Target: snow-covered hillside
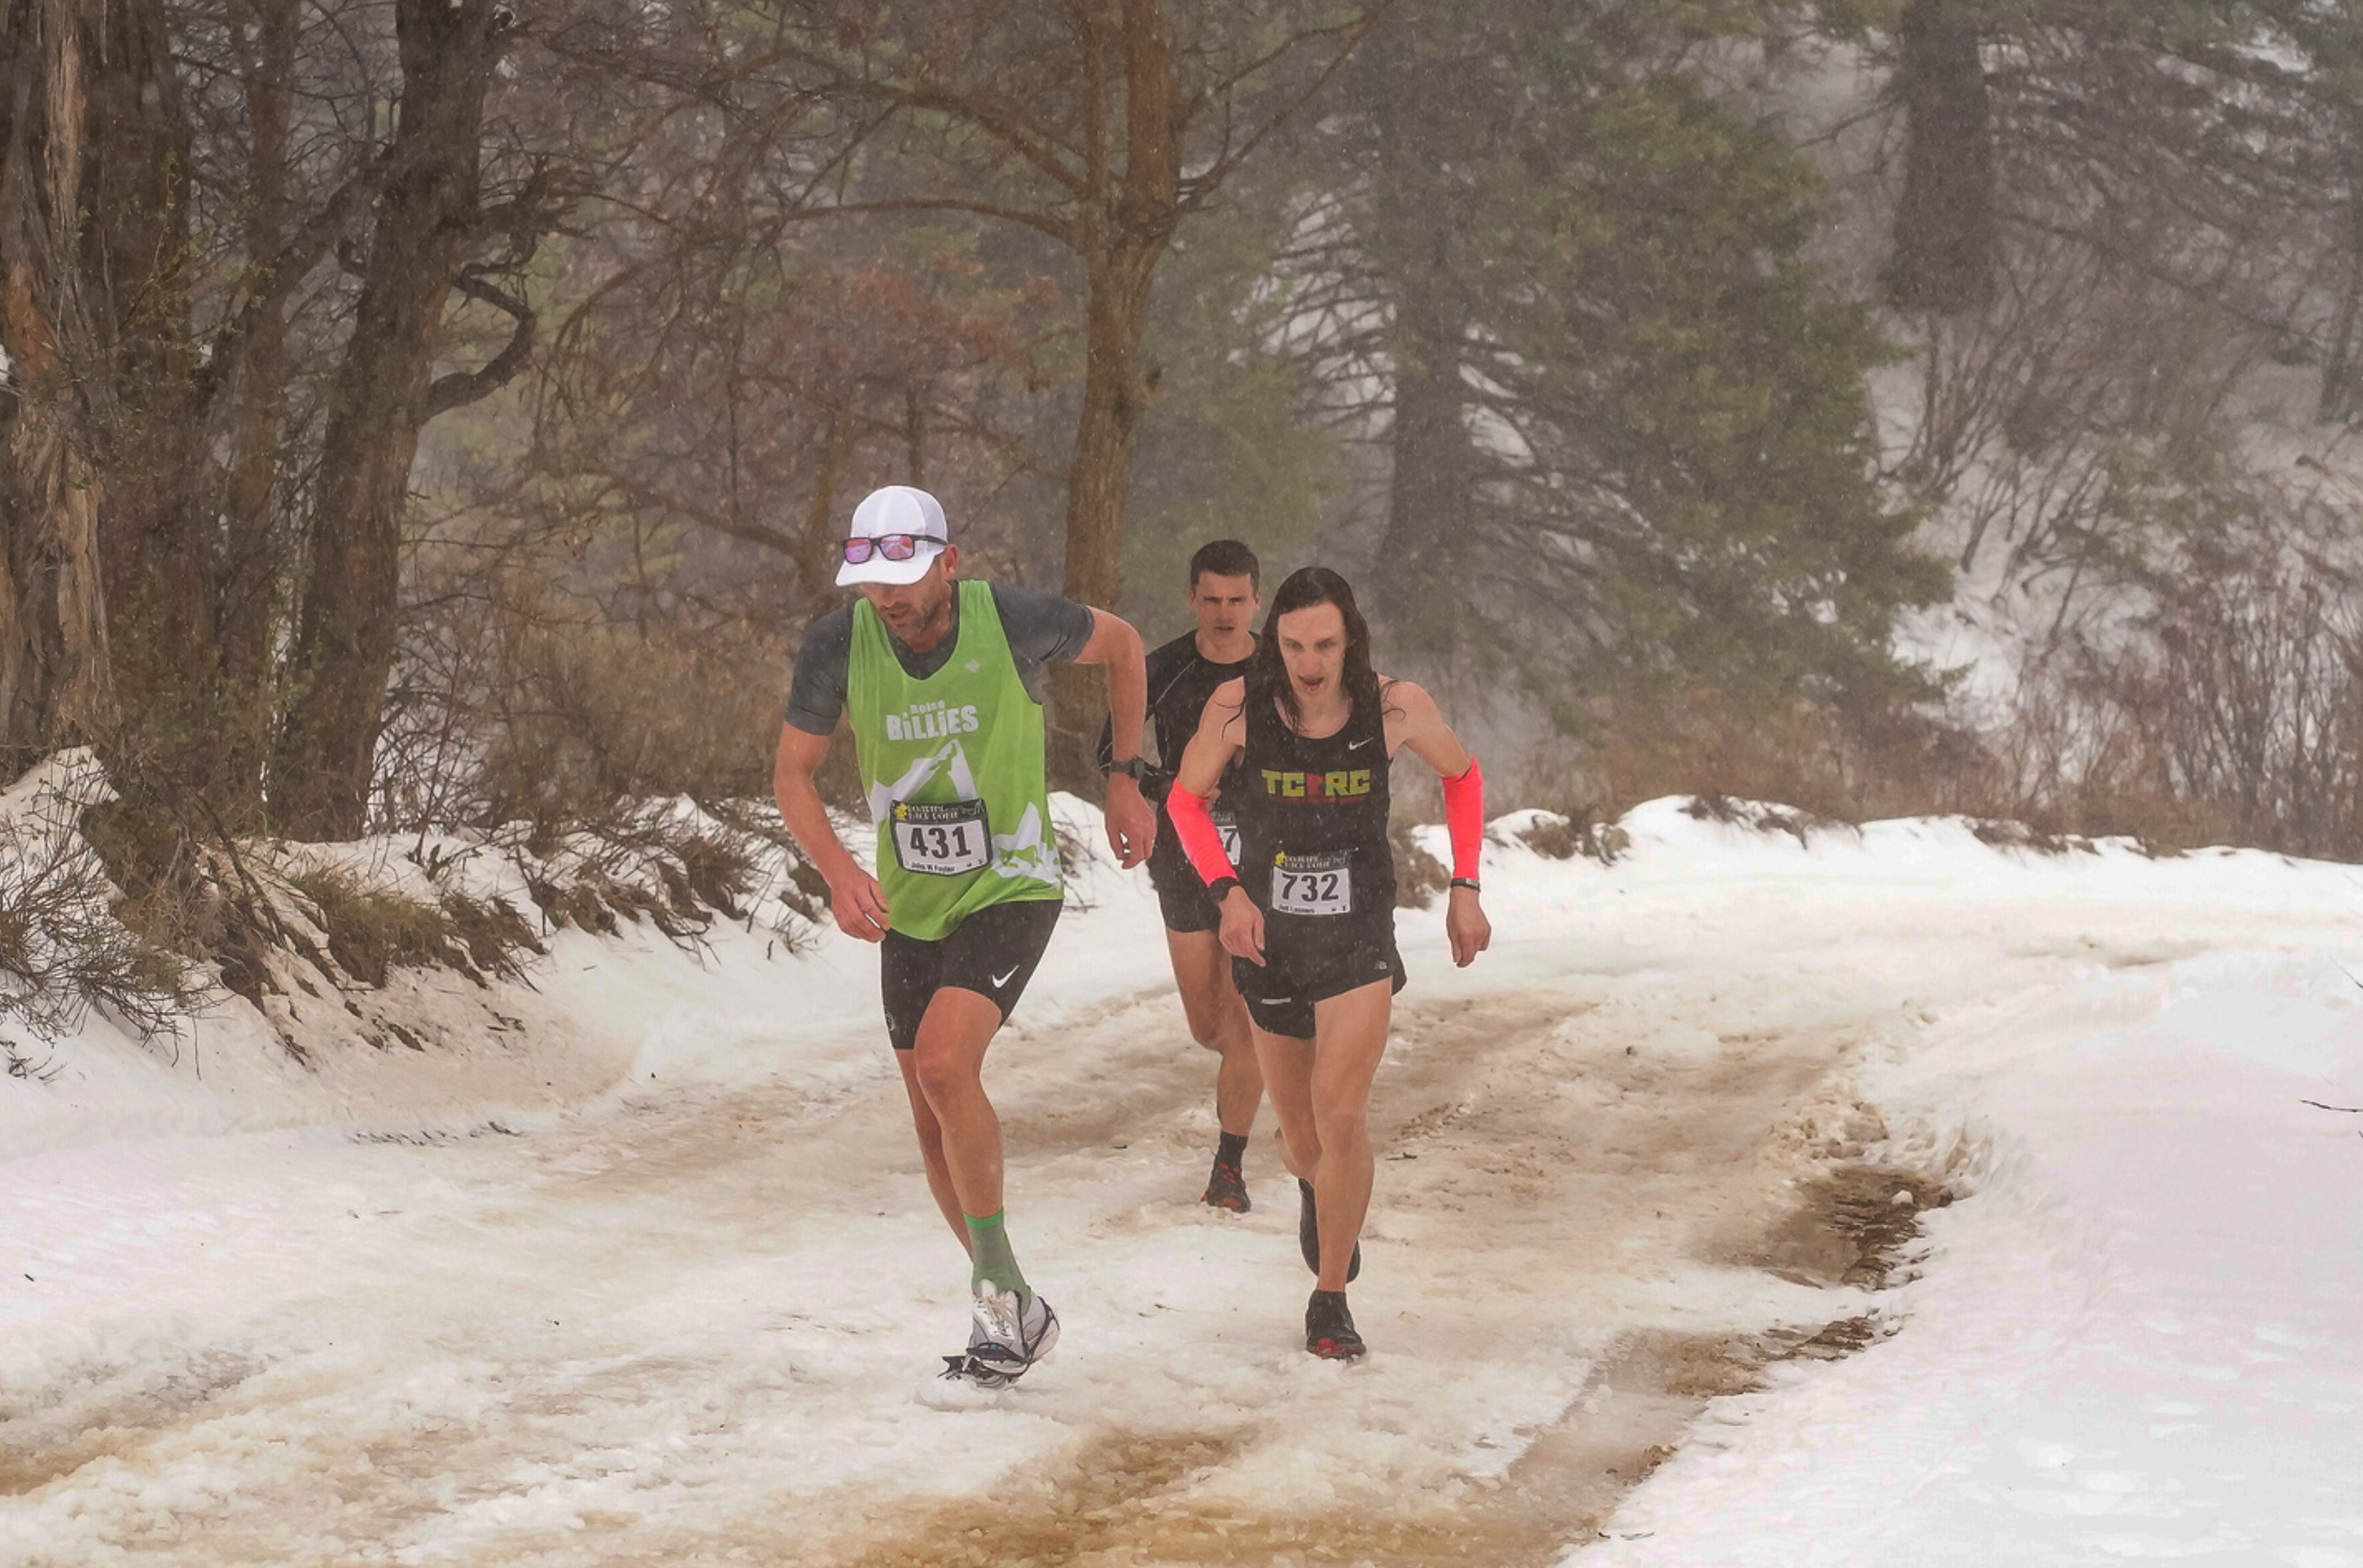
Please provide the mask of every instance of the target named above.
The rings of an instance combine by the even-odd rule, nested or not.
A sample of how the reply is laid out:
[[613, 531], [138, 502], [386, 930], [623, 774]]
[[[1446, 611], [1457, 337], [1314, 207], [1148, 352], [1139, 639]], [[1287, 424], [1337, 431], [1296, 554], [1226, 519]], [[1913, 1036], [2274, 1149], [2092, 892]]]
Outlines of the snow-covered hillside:
[[[1194, 1204], [1213, 1132], [1210, 1060], [1186, 1041], [1145, 881], [1094, 863], [988, 1074], [1009, 1131], [1012, 1235], [1067, 1326], [1058, 1358], [982, 1408], [939, 1410], [919, 1397], [961, 1334], [966, 1271], [928, 1202], [875, 1011], [873, 952], [832, 935], [790, 955], [755, 920], [687, 950], [649, 932], [559, 936], [525, 986], [405, 979], [440, 1034], [427, 1051], [343, 1043], [298, 1067], [240, 1003], [199, 1021], [174, 1062], [91, 1026], [0, 1095], [0, 1562], [33, 1564], [1143, 1562], [2087, 1562], [2147, 1554], [2319, 1567], [2363, 1560], [2362, 1218], [2363, 1104], [2363, 878], [2249, 851], [2151, 861], [2117, 843], [2047, 854], [1985, 843], [1962, 822], [1884, 822], [1858, 831], [1719, 823], [1660, 800], [1630, 813], [1615, 863], [1544, 858], [1504, 818], [1486, 872], [1495, 951], [1456, 973], [1433, 910], [1399, 920], [1412, 979], [1372, 1106], [1383, 1160], [1355, 1309], [1374, 1353], [1350, 1368], [1305, 1358], [1291, 1188], [1261, 1132], [1248, 1155], [1256, 1211], [1228, 1218]], [[1891, 1273], [1842, 1283], [1814, 1205], [1836, 1171], [1932, 1206]]]

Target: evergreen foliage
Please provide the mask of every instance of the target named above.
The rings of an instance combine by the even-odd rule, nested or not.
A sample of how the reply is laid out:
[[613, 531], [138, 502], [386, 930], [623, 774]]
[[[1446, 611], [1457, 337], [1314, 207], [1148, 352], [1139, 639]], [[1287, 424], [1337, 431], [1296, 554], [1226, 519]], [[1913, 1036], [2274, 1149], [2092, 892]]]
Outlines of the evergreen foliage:
[[1300, 361], [1268, 351], [1288, 330], [1298, 302], [1271, 283], [1287, 237], [1285, 210], [1252, 196], [1202, 216], [1175, 243], [1161, 269], [1145, 347], [1161, 395], [1136, 450], [1125, 559], [1125, 612], [1154, 641], [1191, 625], [1182, 605], [1189, 556], [1209, 539], [1234, 536], [1250, 541], [1263, 562], [1266, 585], [1278, 583], [1287, 562], [1310, 550], [1324, 502], [1346, 482], [1341, 441], [1335, 431], [1305, 417], [1312, 386]]
[[1942, 592], [1943, 571], [1903, 548], [1914, 519], [1885, 504], [1876, 485], [1864, 377], [1892, 354], [1864, 306], [1838, 299], [1805, 253], [1824, 208], [1815, 165], [1710, 88], [1705, 68], [1714, 39], [1741, 27], [1743, 13], [1644, 3], [1572, 12], [1545, 4], [1491, 7], [1478, 17], [1426, 0], [1399, 7], [1353, 67], [1344, 113], [1299, 142], [1293, 170], [1327, 245], [1304, 271], [1308, 290], [1339, 280], [1337, 329], [1316, 339], [1314, 359], [1341, 407], [1366, 384], [1389, 388], [1365, 428], [1388, 442], [1395, 496], [1374, 566], [1380, 606], [1399, 635], [1440, 655], [1469, 640], [1520, 663], [1554, 695], [1564, 671], [1747, 686], [1762, 695], [1899, 676], [1887, 645], [1894, 612]]

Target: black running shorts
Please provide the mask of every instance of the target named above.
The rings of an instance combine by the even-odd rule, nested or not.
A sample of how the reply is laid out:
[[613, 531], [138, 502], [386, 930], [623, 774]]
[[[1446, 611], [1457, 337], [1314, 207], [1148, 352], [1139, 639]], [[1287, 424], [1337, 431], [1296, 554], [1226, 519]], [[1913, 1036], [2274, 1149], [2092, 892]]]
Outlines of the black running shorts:
[[1255, 1026], [1268, 1033], [1308, 1040], [1315, 1033], [1315, 1004], [1383, 979], [1391, 982], [1391, 994], [1400, 992], [1405, 983], [1404, 970], [1391, 933], [1322, 948], [1273, 949], [1268, 945], [1263, 966], [1234, 957], [1233, 978]]
[[1215, 931], [1220, 926], [1220, 908], [1206, 893], [1205, 885], [1196, 871], [1178, 853], [1162, 860], [1153, 852], [1148, 863], [1149, 876], [1159, 904], [1163, 926], [1171, 932], [1187, 933]]
[[969, 916], [947, 936], [932, 942], [889, 930], [882, 940], [881, 977], [883, 1008], [892, 1046], [898, 1051], [913, 1050], [924, 1014], [938, 989], [958, 988], [973, 992], [996, 1003], [1004, 1021], [1009, 1017], [1045, 951], [1063, 904], [1058, 898], [998, 903]]

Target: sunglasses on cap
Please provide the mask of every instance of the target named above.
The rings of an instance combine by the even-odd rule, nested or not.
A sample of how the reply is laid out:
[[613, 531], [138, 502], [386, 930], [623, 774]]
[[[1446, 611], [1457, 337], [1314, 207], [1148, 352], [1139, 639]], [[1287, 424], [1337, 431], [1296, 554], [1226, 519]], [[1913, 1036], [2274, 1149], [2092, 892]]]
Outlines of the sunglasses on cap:
[[873, 554], [890, 562], [904, 562], [914, 558], [922, 543], [942, 547], [947, 541], [931, 535], [902, 533], [849, 539], [843, 541], [842, 551], [844, 562], [856, 565], [867, 562]]

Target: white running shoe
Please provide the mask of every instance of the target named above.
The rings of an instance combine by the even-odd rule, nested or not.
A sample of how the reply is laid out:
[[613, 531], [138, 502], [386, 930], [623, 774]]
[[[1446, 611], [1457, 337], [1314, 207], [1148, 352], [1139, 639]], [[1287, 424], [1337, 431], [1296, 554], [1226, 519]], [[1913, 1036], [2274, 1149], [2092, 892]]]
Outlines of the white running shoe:
[[964, 1369], [946, 1374], [1013, 1381], [1037, 1362], [1048, 1359], [1059, 1338], [1059, 1320], [1048, 1304], [1039, 1295], [1024, 1295], [1000, 1288], [988, 1281], [978, 1285], [972, 1307], [972, 1324]]

